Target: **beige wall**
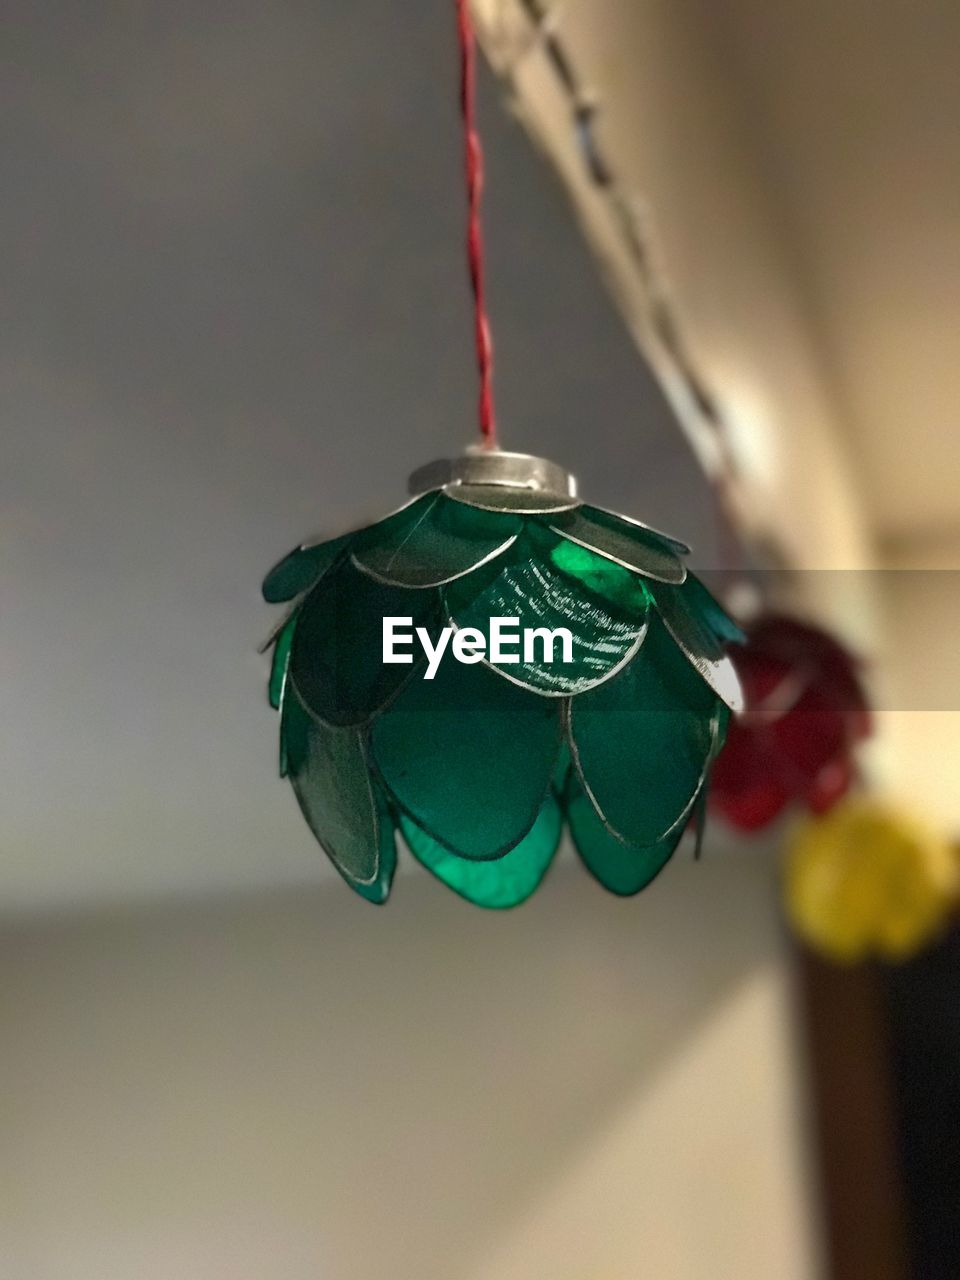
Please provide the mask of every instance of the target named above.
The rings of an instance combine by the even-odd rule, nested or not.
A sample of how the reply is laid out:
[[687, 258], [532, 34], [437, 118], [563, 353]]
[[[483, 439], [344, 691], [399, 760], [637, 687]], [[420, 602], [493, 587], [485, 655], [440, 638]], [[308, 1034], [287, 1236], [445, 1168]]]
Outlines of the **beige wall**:
[[696, 866], [686, 852], [641, 899], [623, 903], [604, 893], [572, 865], [561, 868], [522, 911], [497, 916], [468, 907], [421, 873], [401, 877], [388, 909], [371, 909], [339, 885], [257, 904], [176, 908], [19, 928], [0, 944], [3, 1052], [0, 1062], [0, 1275], [5, 1280], [486, 1280], [770, 1280], [810, 1280], [813, 1274], [809, 1197], [803, 1175], [781, 949], [766, 854], [715, 853]]
[[887, 695], [879, 720], [884, 769], [901, 800], [931, 820], [944, 825], [955, 838], [960, 838], [960, 670], [956, 637], [960, 634], [960, 536], [898, 543], [887, 548], [883, 575], [884, 647]]
[[[810, 322], [802, 286], [744, 117], [744, 102], [698, 0], [573, 0], [558, 7], [558, 27], [589, 90], [596, 90], [602, 108], [597, 129], [626, 191], [641, 202], [662, 274], [668, 282], [692, 351], [723, 407], [744, 481], [742, 516], [755, 533], [775, 541], [791, 564], [801, 569], [860, 569], [872, 558], [860, 498], [819, 336]], [[563, 174], [630, 323], [644, 342], [644, 295], [623, 252], [602, 198], [584, 181], [566, 104], [542, 53], [525, 43], [528, 24], [511, 18], [517, 6], [495, 0], [477, 0], [494, 63], [511, 67], [524, 116]], [[833, 599], [827, 575], [806, 585], [817, 593], [816, 602], [842, 626], [848, 621], [843, 601]]]

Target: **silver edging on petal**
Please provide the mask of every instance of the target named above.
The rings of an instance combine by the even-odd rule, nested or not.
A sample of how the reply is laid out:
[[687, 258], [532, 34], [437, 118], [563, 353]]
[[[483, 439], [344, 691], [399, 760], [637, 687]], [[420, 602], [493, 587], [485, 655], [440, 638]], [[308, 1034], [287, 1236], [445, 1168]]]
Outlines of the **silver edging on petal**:
[[313, 587], [310, 587], [298, 594], [293, 600], [280, 619], [271, 629], [267, 636], [257, 648], [257, 653], [262, 655], [276, 642], [289, 621], [293, 618], [301, 606], [306, 596]]
[[[687, 568], [679, 558], [675, 557], [676, 568], [671, 570], [669, 577], [663, 569], [651, 569], [649, 563], [643, 564], [642, 548], [638, 546], [635, 554], [630, 550], [619, 546], [614, 551], [604, 546], [603, 537], [596, 537], [595, 529], [601, 534], [608, 533], [626, 542], [626, 535], [617, 535], [615, 530], [608, 530], [595, 522], [589, 521], [593, 528], [576, 533], [558, 524], [549, 526], [552, 533], [601, 557], [629, 571], [644, 577], [678, 586], [686, 579]], [[671, 552], [666, 548], [662, 554], [665, 560]]]
[[[623, 892], [610, 886], [590, 864], [588, 857], [582, 852], [571, 822], [571, 837], [580, 861], [590, 876], [607, 891], [621, 897], [635, 897], [638, 893], [647, 891], [651, 886], [665, 871], [675, 857], [682, 835], [677, 837], [668, 852], [653, 873], [647, 877], [639, 888]], [[607, 834], [625, 850], [626, 855], [648, 854], [652, 851], [659, 849], [664, 842], [649, 846], [645, 846], [624, 842], [608, 828], [603, 827]], [[581, 798], [594, 817], [603, 826], [586, 794], [582, 791], [569, 802], [570, 806]]]
[[[498, 861], [514, 850], [530, 833], [537, 821], [543, 802], [547, 795], [546, 790], [536, 811], [521, 833], [495, 852], [480, 856], [466, 854], [459, 850], [413, 813], [410, 807], [402, 802], [391, 788], [377, 766], [375, 757], [371, 752], [370, 761], [379, 783], [398, 812], [447, 852], [468, 862], [486, 864]], [[418, 856], [411, 850], [412, 857]]]
[[515, 532], [494, 548], [465, 567], [445, 576], [426, 581], [413, 583], [398, 577], [390, 577], [388, 573], [376, 570], [361, 560], [355, 552], [350, 553], [350, 559], [354, 567], [368, 577], [382, 585], [413, 590], [423, 590], [441, 587], [470, 574], [503, 554], [516, 540], [519, 535]]
[[[501, 667], [495, 665], [485, 656], [481, 657], [480, 664], [486, 667], [498, 676], [534, 695], [547, 698], [571, 699], [592, 691], [620, 673], [638, 654], [648, 633], [649, 624], [645, 621], [637, 633], [629, 649], [611, 670], [594, 680], [581, 686], [575, 692], [568, 689], [546, 689], [532, 684], [508, 673]], [[451, 615], [445, 605], [445, 616], [455, 632], [462, 629]]]
[[[427, 590], [451, 583], [472, 573], [504, 553], [516, 540], [522, 528], [520, 520], [495, 521], [497, 532], [495, 537], [477, 538], [476, 545], [464, 538], [454, 539], [453, 571], [432, 570], [417, 561], [423, 527], [436, 516], [442, 518], [444, 510], [452, 510], [441, 492], [435, 492], [423, 498], [423, 510], [415, 522], [405, 530], [400, 541], [386, 546], [376, 538], [376, 526], [371, 530], [372, 540], [366, 547], [361, 543], [350, 555], [351, 562], [358, 571], [379, 584], [400, 589]], [[415, 547], [412, 558], [409, 551], [411, 543]], [[506, 534], [503, 524], [514, 531]], [[462, 554], [465, 549], [467, 557], [465, 561]], [[388, 517], [386, 523], [395, 517]]]
[[734, 664], [729, 656], [725, 654], [716, 660], [694, 653], [678, 632], [679, 630], [660, 608], [660, 615], [667, 631], [684, 656], [714, 693], [721, 699], [732, 712], [739, 715], [744, 709], [745, 702], [741, 684]]
[[[426, 495], [418, 494], [409, 498], [399, 506], [375, 520], [361, 523], [345, 531], [336, 537], [354, 536], [365, 532], [403, 512], [421, 500]], [[297, 550], [304, 551], [309, 550], [326, 542], [335, 540], [325, 536], [316, 535], [300, 544]]]
[[707, 805], [710, 781], [708, 768], [708, 774], [695, 801], [695, 829], [694, 860], [699, 861], [702, 856], [707, 817]]
[[291, 774], [290, 783], [307, 824], [321, 848], [347, 882], [360, 884], [368, 887], [374, 885], [379, 878], [381, 870], [380, 836], [382, 815], [376, 799], [367, 743], [362, 729], [354, 726], [330, 726], [318, 718], [302, 700], [292, 679], [288, 677], [300, 705], [304, 712], [325, 730], [343, 734], [352, 733], [357, 735], [360, 754], [366, 768], [366, 789], [371, 809], [374, 835], [375, 854], [373, 874], [367, 877], [356, 875], [347, 868], [332, 847], [330, 841], [319, 834], [312, 823], [305, 807], [306, 802], [302, 799], [296, 778]]
[[572, 718], [569, 705], [565, 710], [565, 724], [567, 741], [574, 770], [582, 788], [596, 815], [608, 834], [626, 847], [636, 849], [654, 847], [670, 837], [681, 826], [687, 822], [706, 783], [714, 761], [719, 751], [719, 713], [715, 712], [710, 722], [711, 740], [700, 776], [692, 794], [679, 815], [655, 840], [643, 846], [629, 839], [612, 826], [604, 813], [585, 776], [573, 730]]
[[266, 595], [265, 587], [281, 567], [296, 559], [327, 546], [337, 545], [337, 549], [332, 558], [311, 577], [296, 597], [290, 599], [301, 599], [343, 561], [354, 539], [379, 524], [390, 520], [420, 500], [420, 498], [412, 498], [379, 521], [365, 523], [333, 537], [319, 535], [303, 541], [273, 566], [266, 575], [261, 589], [270, 604], [287, 603], [288, 597], [274, 598]]
[[[494, 852], [480, 856], [468, 854], [457, 848], [414, 812], [411, 807], [398, 797], [380, 768], [372, 743], [366, 754], [371, 771], [375, 775], [389, 802], [400, 813], [446, 851], [468, 862], [487, 863], [498, 861], [516, 848], [530, 833], [537, 821], [545, 799], [550, 791], [549, 781], [530, 819], [519, 834]], [[563, 710], [558, 720], [557, 749], [563, 741]]]
[[[466, 901], [483, 909], [503, 910], [515, 908], [527, 900], [541, 885], [556, 857], [562, 838], [564, 826], [563, 810], [557, 796], [548, 791], [533, 827], [519, 844], [492, 863], [464, 857], [439, 844], [404, 812], [399, 815], [398, 831], [414, 859], [441, 883]], [[446, 855], [479, 869], [494, 866], [518, 851], [536, 828], [546, 812], [549, 821], [555, 823], [556, 835], [535, 872], [536, 878], [519, 897], [511, 897], [510, 902], [492, 902], [488, 896], [485, 900], [473, 887], [469, 892], [462, 884], [451, 883], [440, 870], [427, 859], [424, 850], [416, 848], [412, 836], [425, 837]]]
[[662, 540], [668, 544], [679, 554], [686, 555], [691, 554], [691, 546], [674, 536], [631, 516], [603, 508], [587, 506], [585, 514], [597, 513], [633, 526]]
[[359, 730], [368, 729], [376, 718], [384, 712], [407, 686], [415, 674], [421, 672], [426, 664], [425, 658], [413, 664], [397, 685], [384, 699], [360, 720], [339, 724], [327, 720], [316, 711], [307, 701], [300, 690], [288, 659], [285, 686], [289, 684], [294, 690], [299, 701], [311, 719], [326, 729], [337, 730], [355, 729]]

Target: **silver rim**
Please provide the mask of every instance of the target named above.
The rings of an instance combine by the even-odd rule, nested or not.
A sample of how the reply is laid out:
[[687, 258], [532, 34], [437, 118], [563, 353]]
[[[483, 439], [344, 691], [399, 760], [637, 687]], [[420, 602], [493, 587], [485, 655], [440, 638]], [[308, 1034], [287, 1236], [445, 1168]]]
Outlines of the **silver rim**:
[[419, 468], [409, 477], [408, 491], [414, 495], [448, 487], [476, 485], [493, 488], [500, 486], [524, 490], [569, 502], [576, 499], [577, 487], [575, 478], [561, 466], [549, 460], [525, 454], [508, 452], [495, 449], [482, 449], [451, 459], [440, 459]]

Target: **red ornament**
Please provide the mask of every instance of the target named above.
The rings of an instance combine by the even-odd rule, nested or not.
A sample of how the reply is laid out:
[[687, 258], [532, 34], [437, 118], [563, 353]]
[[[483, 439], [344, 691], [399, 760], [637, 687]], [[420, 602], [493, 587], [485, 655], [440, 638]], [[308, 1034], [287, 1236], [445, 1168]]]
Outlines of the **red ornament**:
[[712, 771], [710, 802], [714, 811], [739, 830], [756, 831], [773, 822], [789, 804], [798, 804], [815, 813], [827, 812], [849, 789], [856, 776], [854, 749], [871, 731], [871, 714], [860, 676], [860, 662], [825, 631], [783, 615], [766, 614], [746, 628], [746, 643], [732, 655], [745, 692], [745, 712], [731, 723], [726, 743]]

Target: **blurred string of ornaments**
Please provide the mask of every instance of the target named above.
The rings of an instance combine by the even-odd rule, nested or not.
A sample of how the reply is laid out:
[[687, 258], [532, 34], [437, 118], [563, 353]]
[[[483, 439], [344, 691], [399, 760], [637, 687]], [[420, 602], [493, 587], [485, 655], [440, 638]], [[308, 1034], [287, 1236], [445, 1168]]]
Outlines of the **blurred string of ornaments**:
[[[474, 121], [473, 33], [467, 0], [457, 0], [468, 195], [468, 256], [474, 293], [482, 446], [442, 473], [411, 477], [414, 502], [355, 534], [298, 547], [268, 573], [263, 595], [290, 608], [272, 635], [271, 703], [281, 712], [281, 773], [289, 778], [308, 824], [350, 887], [373, 902], [386, 901], [395, 867], [395, 830], [421, 864], [470, 902], [489, 907], [513, 907], [536, 889], [551, 863], [565, 823], [586, 868], [612, 892], [627, 896], [647, 887], [670, 859], [687, 825], [695, 827], [699, 853], [705, 810], [744, 836], [783, 829], [785, 914], [804, 941], [834, 961], [905, 960], [937, 936], [956, 910], [959, 864], [949, 840], [922, 820], [871, 794], [857, 762], [873, 722], [860, 664], [838, 639], [810, 622], [767, 608], [740, 538], [730, 538], [735, 566], [725, 574], [725, 598], [742, 628], [683, 565], [684, 545], [635, 521], [583, 505], [561, 469], [497, 449], [491, 390], [492, 349], [484, 302], [479, 206], [483, 164]], [[477, 4], [496, 40], [520, 13], [524, 30], [488, 53], [508, 87], [517, 61], [540, 47], [569, 106], [573, 140], [586, 177], [607, 203], [642, 296], [659, 360], [667, 360], [679, 419], [715, 491], [719, 525], [728, 536], [736, 528], [736, 468], [721, 407], [696, 369], [654, 249], [650, 216], [624, 187], [597, 137], [598, 95], [588, 90], [562, 37], [557, 8], [540, 0]], [[447, 665], [448, 681], [403, 680], [379, 663], [380, 617], [418, 611], [425, 622], [486, 627], [494, 614], [572, 625], [584, 660], [559, 673], [531, 664], [521, 672]], [[463, 746], [471, 733], [487, 756]]]

